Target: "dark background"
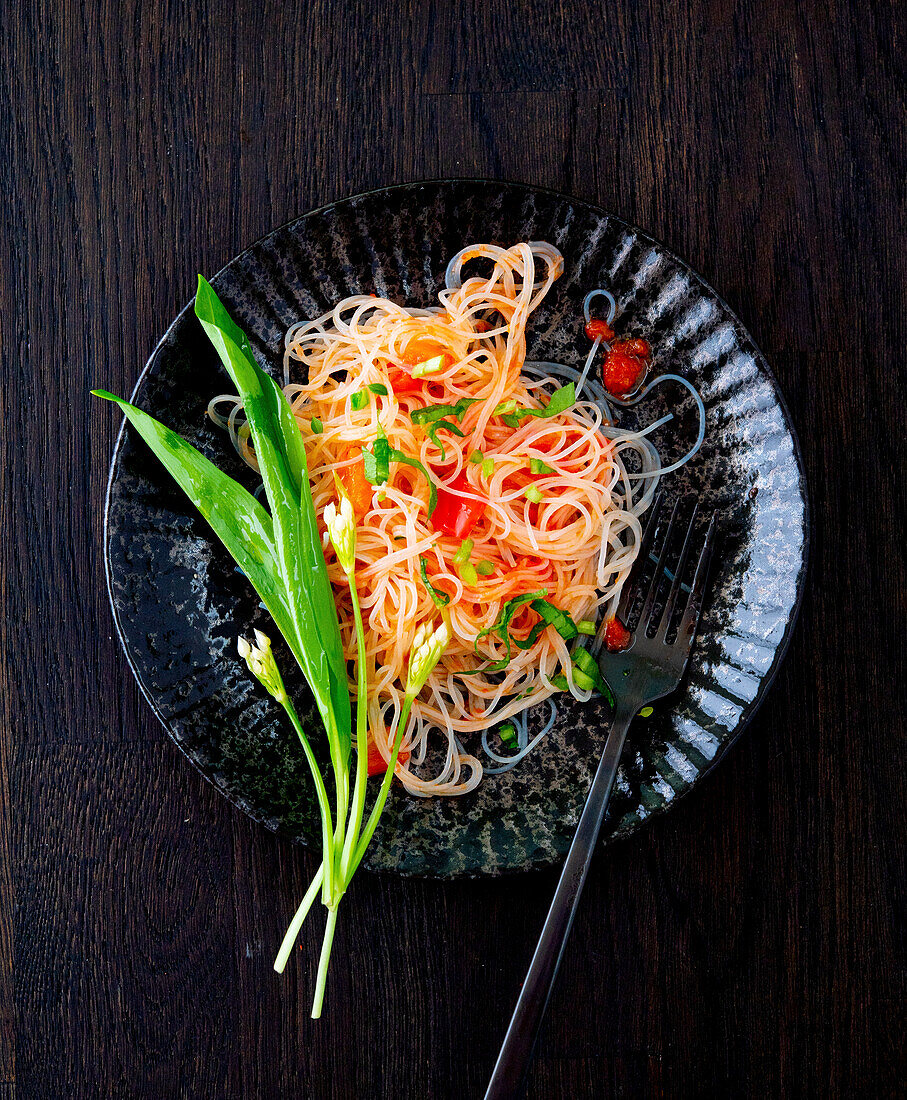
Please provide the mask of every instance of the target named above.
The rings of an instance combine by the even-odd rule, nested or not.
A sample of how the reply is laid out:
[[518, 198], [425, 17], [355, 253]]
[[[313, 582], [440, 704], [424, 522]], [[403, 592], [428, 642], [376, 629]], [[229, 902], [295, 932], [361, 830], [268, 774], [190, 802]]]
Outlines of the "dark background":
[[2, 345], [3, 724], [0, 842], [0, 1097], [41, 1098], [480, 1098], [554, 884], [554, 874], [448, 885], [358, 876], [340, 923], [324, 1020], [307, 1019], [320, 929], [313, 920], [283, 980], [270, 970], [274, 949], [317, 860], [255, 826], [204, 783], [168, 740], [140, 696], [113, 634], [102, 570], [102, 504], [118, 417], [86, 395], [90, 384], [128, 393], [159, 335], [193, 292], [195, 271], [212, 272], [270, 228], [324, 201], [393, 182], [451, 175], [496, 176], [559, 188], [612, 210], [662, 239], [718, 288], [767, 354], [790, 405], [807, 462], [816, 524], [809, 587], [788, 660], [755, 723], [716, 774], [672, 812], [595, 860], [529, 1088], [533, 1100], [591, 1097], [890, 1097], [903, 1086], [904, 660], [905, 281], [905, 26], [892, 3], [576, 2], [328, 3], [99, 0], [57, 4], [3, 0], [0, 27], [3, 251], [0, 278]]

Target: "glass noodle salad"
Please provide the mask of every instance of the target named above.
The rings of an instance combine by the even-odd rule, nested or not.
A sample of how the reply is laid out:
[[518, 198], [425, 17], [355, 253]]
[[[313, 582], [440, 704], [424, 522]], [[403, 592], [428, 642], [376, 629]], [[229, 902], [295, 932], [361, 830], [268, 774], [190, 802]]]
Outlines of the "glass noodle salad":
[[[417, 631], [442, 619], [449, 632], [447, 646], [412, 706], [396, 759], [395, 776], [413, 796], [460, 795], [473, 789], [487, 772], [506, 770], [524, 757], [553, 727], [558, 693], [566, 691], [580, 701], [605, 688], [590, 650], [599, 624], [608, 622], [637, 552], [643, 516], [665, 471], [648, 435], [669, 416], [636, 433], [618, 428], [612, 408], [644, 397], [650, 351], [645, 340], [614, 340], [614, 301], [606, 291], [593, 291], [586, 301], [586, 334], [593, 342], [583, 371], [526, 360], [526, 331], [532, 314], [563, 270], [563, 257], [552, 245], [532, 241], [506, 249], [485, 243], [465, 248], [450, 262], [437, 306], [422, 310], [370, 295], [349, 296], [324, 315], [292, 326], [285, 338], [283, 385], [303, 441], [353, 691], [357, 646], [350, 587], [327, 534], [325, 513], [345, 498], [356, 520], [355, 568], [364, 625], [370, 774], [382, 773], [390, 760], [405, 695], [408, 660]], [[208, 408], [250, 466], [258, 465], [240, 397], [223, 393]], [[589, 371], [602, 345], [607, 349], [603, 374], [610, 401]], [[597, 295], [610, 306], [607, 319], [589, 316]], [[608, 644], [620, 644], [620, 623], [606, 627]]]

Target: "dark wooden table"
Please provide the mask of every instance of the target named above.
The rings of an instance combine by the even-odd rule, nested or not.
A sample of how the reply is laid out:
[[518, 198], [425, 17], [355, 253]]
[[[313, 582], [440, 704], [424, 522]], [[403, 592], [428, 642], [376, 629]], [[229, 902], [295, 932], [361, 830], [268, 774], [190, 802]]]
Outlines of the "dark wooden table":
[[556, 187], [615, 211], [662, 239], [719, 288], [767, 354], [791, 406], [808, 465], [816, 525], [809, 591], [787, 663], [752, 728], [715, 775], [671, 813], [596, 859], [538, 1054], [529, 1097], [894, 1097], [903, 1086], [904, 665], [905, 249], [904, 24], [893, 3], [625, 2], [284, 2], [3, 3], [0, 29], [3, 237], [0, 301], [2, 331], [3, 753], [0, 757], [0, 1097], [231, 1100], [259, 1098], [480, 1098], [555, 881], [553, 873], [449, 886], [360, 875], [341, 921], [325, 1019], [307, 1019], [318, 931], [313, 923], [283, 980], [270, 970], [274, 947], [316, 862], [237, 813], [187, 765], [142, 701], [114, 636], [102, 572], [102, 504], [117, 418], [86, 395], [93, 383], [127, 393], [160, 333], [193, 292], [195, 271], [214, 272], [247, 243], [311, 206], [389, 182], [455, 175], [503, 177]]

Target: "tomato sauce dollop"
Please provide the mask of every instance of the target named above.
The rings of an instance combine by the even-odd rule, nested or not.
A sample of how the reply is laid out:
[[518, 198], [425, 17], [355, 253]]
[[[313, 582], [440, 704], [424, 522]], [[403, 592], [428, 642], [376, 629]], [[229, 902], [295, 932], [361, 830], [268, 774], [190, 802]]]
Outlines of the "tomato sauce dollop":
[[648, 368], [648, 361], [651, 351], [648, 342], [642, 339], [631, 339], [614, 342], [605, 359], [602, 369], [603, 382], [606, 390], [616, 397], [623, 397], [633, 392]]
[[626, 649], [632, 638], [632, 634], [615, 616], [607, 621], [604, 639], [606, 649], [611, 652], [617, 652]]

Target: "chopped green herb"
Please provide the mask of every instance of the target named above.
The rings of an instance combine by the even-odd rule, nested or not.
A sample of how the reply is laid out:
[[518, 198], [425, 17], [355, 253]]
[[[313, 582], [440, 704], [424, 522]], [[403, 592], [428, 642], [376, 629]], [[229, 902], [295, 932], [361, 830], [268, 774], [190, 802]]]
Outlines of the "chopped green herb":
[[429, 517], [433, 513], [437, 504], [437, 489], [435, 484], [428, 471], [422, 463], [398, 450], [392, 449], [390, 452], [390, 460], [408, 465], [421, 471], [425, 477], [429, 485], [429, 492], [430, 494], [428, 512]]
[[482, 474], [488, 479], [494, 471], [495, 465], [495, 460], [489, 457], [482, 460], [481, 469]]
[[462, 541], [453, 558], [453, 562], [458, 565], [468, 562], [474, 544], [473, 540], [467, 538]]
[[597, 629], [595, 621], [583, 619], [585, 620], [580, 620], [576, 623], [577, 629], [580, 634], [595, 636]]
[[313, 417], [310, 422], [311, 431], [315, 434], [322, 434], [324, 430], [322, 421], [318, 417]]
[[[573, 674], [573, 679], [576, 686], [584, 690], [597, 690], [605, 696], [610, 706], [614, 708], [614, 698], [607, 684], [602, 677], [594, 658], [583, 647], [578, 647], [572, 652]], [[551, 682], [561, 691], [569, 691], [569, 685], [566, 677], [562, 672], [551, 678]]]
[[573, 676], [574, 684], [581, 689], [592, 691], [595, 687], [595, 681], [579, 668], [574, 665], [573, 672]]
[[507, 666], [512, 657], [512, 647], [513, 641], [510, 636], [509, 626], [515, 614], [521, 607], [535, 599], [547, 596], [547, 589], [544, 589], [520, 595], [509, 600], [504, 604], [495, 623], [490, 627], [483, 629], [476, 637], [474, 641], [474, 650], [478, 656], [478, 642], [493, 632], [497, 633], [506, 646], [507, 656], [501, 660], [483, 669], [475, 670], [484, 672], [499, 671]]
[[384, 485], [389, 477], [389, 468], [391, 452], [390, 444], [386, 437], [381, 436], [373, 442], [371, 449], [363, 448], [362, 453], [364, 465], [364, 474], [367, 481], [373, 485]]
[[651, 716], [654, 712], [654, 708], [650, 706], [646, 706], [638, 712], [640, 717], [647, 718]]
[[382, 396], [388, 396], [388, 388], [382, 383], [374, 383], [368, 385], [368, 389], [374, 394]]
[[508, 414], [513, 414], [517, 408], [517, 403], [515, 399], [509, 399], [496, 406], [493, 415], [498, 416], [504, 416]]
[[426, 429], [426, 434], [439, 449], [441, 454], [441, 461], [446, 461], [446, 452], [442, 442], [437, 435], [438, 431], [444, 429], [460, 437], [464, 437], [464, 432], [455, 424], [445, 419], [440, 419]]
[[571, 617], [565, 612], [548, 601], [543, 599], [535, 599], [531, 605], [533, 610], [539, 613], [546, 625], [553, 625], [564, 640], [571, 640], [577, 636], [578, 630]]
[[611, 692], [601, 673], [597, 663], [590, 653], [582, 647], [577, 647], [570, 655], [575, 668], [577, 667], [593, 680], [595, 688], [606, 697], [612, 707], [615, 703]]
[[529, 417], [547, 418], [557, 415], [566, 411], [576, 403], [574, 382], [557, 389], [551, 397], [547, 405], [540, 409], [520, 409], [504, 416], [505, 423], [514, 428], [518, 428], [522, 419]]
[[399, 450], [390, 447], [389, 441], [383, 433], [372, 445], [371, 449], [363, 448], [362, 453], [366, 480], [371, 484], [381, 486], [388, 481], [390, 462], [398, 462], [420, 470], [428, 481], [430, 494], [428, 513], [430, 517], [437, 504], [437, 489], [428, 471], [421, 462]]
[[471, 587], [476, 585], [478, 581], [478, 576], [476, 568], [471, 563], [467, 562], [459, 566], [459, 573], [461, 578], [465, 584]]
[[513, 725], [508, 723], [499, 727], [499, 734], [501, 739], [505, 744], [510, 745], [516, 741], [516, 731]]
[[524, 491], [524, 496], [533, 503], [539, 503], [543, 500], [542, 493], [534, 486], [529, 486]]
[[493, 574], [495, 570], [493, 563], [487, 560], [482, 560], [476, 564], [477, 573], [482, 576], [489, 576]]
[[554, 469], [539, 459], [534, 457], [530, 457], [530, 472], [536, 475], [553, 473]]
[[366, 390], [360, 390], [353, 393], [350, 398], [351, 408], [355, 411], [360, 411], [368, 405], [369, 401], [369, 396]]
[[439, 449], [441, 453], [442, 461], [446, 459], [445, 449], [436, 432], [443, 429], [460, 437], [464, 437], [464, 433], [455, 423], [443, 418], [450, 416], [456, 420], [460, 420], [468, 408], [483, 399], [463, 397], [459, 399], [456, 404], [447, 404], [431, 405], [415, 410], [409, 415], [412, 423], [424, 426], [432, 425], [426, 429], [426, 433]]
[[483, 400], [479, 398], [470, 398], [462, 397], [454, 404], [446, 404], [430, 405], [410, 412], [410, 418], [413, 423], [422, 425], [439, 420], [447, 416], [451, 416], [456, 420], [461, 420], [466, 411], [470, 406]]
[[421, 362], [414, 367], [411, 373], [413, 378], [423, 377], [430, 374], [436, 373], [443, 368], [444, 355], [439, 355]]
[[568, 614], [545, 599], [533, 599], [530, 607], [540, 615], [541, 621], [533, 627], [525, 641], [513, 638], [512, 642], [520, 649], [526, 650], [534, 645], [542, 631], [549, 625], [553, 626], [565, 640], [571, 640], [577, 636], [577, 628]]
[[434, 587], [428, 579], [426, 561], [425, 556], [420, 556], [420, 569], [423, 582], [436, 607], [442, 608], [450, 603], [450, 596]]
[[474, 464], [478, 464], [482, 462], [484, 457], [481, 450], [475, 449], [477, 450], [473, 450], [469, 456], [469, 462]]

